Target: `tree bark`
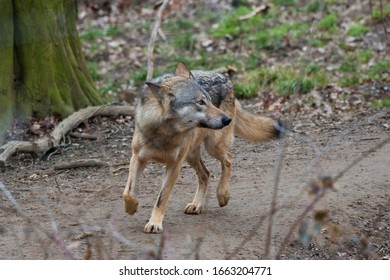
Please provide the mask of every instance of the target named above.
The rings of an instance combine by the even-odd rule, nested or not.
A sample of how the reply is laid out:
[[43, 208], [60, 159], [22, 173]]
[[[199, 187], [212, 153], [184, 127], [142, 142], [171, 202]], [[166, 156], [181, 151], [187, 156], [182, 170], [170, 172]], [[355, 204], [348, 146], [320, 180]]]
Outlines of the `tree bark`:
[[13, 6], [12, 1], [0, 0], [0, 72], [0, 144], [3, 142], [6, 131], [13, 121], [13, 110], [15, 102], [15, 98], [13, 88], [13, 58], [14, 54], [13, 49], [14, 34], [13, 15]]
[[87, 69], [81, 49], [81, 45], [76, 28], [77, 12], [77, 0], [0, 0], [0, 74], [0, 92], [1, 96], [0, 109], [0, 143], [4, 140], [1, 135], [5, 133], [4, 129], [12, 122], [12, 118], [23, 119], [27, 117], [43, 117], [49, 114], [58, 113], [64, 118], [74, 111], [88, 106], [101, 104], [101, 97], [95, 87]]

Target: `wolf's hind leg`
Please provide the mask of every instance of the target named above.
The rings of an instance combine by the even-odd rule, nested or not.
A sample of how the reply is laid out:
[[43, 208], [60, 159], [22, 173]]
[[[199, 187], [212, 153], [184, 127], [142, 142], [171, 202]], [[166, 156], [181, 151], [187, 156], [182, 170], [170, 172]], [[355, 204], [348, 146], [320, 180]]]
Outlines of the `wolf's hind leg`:
[[217, 196], [218, 202], [220, 207], [227, 205], [230, 197], [230, 179], [232, 171], [232, 156], [229, 150], [231, 145], [233, 141], [232, 126], [231, 127], [227, 127], [221, 130], [215, 131], [206, 139], [205, 144], [206, 149], [209, 154], [213, 157], [220, 161], [221, 167], [221, 173], [219, 183], [217, 189]]
[[221, 165], [221, 174], [219, 182], [217, 189], [217, 196], [218, 202], [220, 207], [226, 206], [230, 198], [230, 179], [232, 171], [232, 156], [230, 152], [229, 151], [225, 151], [224, 155], [220, 154], [216, 155], [220, 157], [215, 157], [220, 161]]
[[187, 214], [200, 214], [202, 210], [204, 199], [207, 189], [210, 173], [204, 164], [201, 158], [200, 153], [200, 146], [193, 151], [187, 154], [187, 158], [186, 159], [189, 164], [196, 172], [198, 179], [198, 184], [196, 193], [193, 201], [186, 206], [184, 212]]

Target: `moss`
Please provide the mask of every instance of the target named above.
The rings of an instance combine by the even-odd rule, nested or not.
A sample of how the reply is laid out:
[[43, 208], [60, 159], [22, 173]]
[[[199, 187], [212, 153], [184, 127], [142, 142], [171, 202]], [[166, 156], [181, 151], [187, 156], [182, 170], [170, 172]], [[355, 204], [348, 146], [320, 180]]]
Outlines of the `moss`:
[[5, 138], [7, 129], [9, 128], [13, 120], [14, 95], [13, 88], [14, 71], [13, 64], [13, 43], [14, 39], [13, 32], [14, 27], [12, 17], [12, 1], [3, 1], [0, 11], [0, 17], [2, 20], [2, 24], [0, 24], [0, 99], [0, 147]]
[[41, 1], [37, 2], [27, 1], [14, 1], [15, 14], [18, 18], [16, 29], [15, 48], [18, 65], [21, 70], [22, 84], [16, 88], [16, 113], [22, 117], [33, 115], [39, 117], [55, 112], [59, 113], [63, 116], [66, 116], [75, 110], [91, 105], [101, 104], [102, 99], [94, 86], [81, 51], [81, 47], [76, 28], [76, 6], [74, 2], [62, 0], [63, 1]]

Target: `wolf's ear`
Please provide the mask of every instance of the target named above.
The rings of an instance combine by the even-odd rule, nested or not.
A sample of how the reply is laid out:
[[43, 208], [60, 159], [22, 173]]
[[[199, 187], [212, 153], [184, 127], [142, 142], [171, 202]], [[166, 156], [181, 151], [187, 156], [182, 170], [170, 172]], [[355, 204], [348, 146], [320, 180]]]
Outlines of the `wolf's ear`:
[[145, 83], [149, 88], [152, 92], [154, 94], [159, 96], [161, 95], [160, 90], [161, 86], [158, 84], [150, 82], [146, 81], [148, 82], [145, 82]]
[[[156, 97], [161, 100], [165, 97], [167, 96], [171, 98], [172, 96], [175, 97], [170, 93], [170, 89], [169, 87], [165, 85], [161, 85], [151, 82], [146, 81], [145, 83]], [[164, 87], [165, 91], [165, 94], [163, 90], [162, 90]]]
[[191, 73], [188, 69], [186, 65], [182, 62], [179, 62], [176, 67], [175, 74], [177, 76], [178, 76], [186, 78], [193, 78], [192, 74]]

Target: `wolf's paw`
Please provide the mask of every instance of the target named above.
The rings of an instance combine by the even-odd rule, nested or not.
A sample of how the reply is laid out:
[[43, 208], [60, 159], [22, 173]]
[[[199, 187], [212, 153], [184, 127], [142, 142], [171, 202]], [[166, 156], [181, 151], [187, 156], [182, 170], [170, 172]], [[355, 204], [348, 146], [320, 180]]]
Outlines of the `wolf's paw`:
[[220, 207], [223, 207], [227, 205], [230, 198], [229, 192], [218, 192], [217, 195], [218, 202]]
[[137, 199], [134, 197], [128, 194], [124, 194], [123, 197], [123, 201], [125, 209], [125, 210], [128, 214], [132, 215], [137, 211], [138, 203]]
[[202, 210], [202, 206], [194, 203], [190, 203], [185, 207], [184, 212], [187, 214], [200, 214]]
[[150, 222], [149, 222], [145, 225], [144, 230], [144, 232], [147, 233], [161, 233], [163, 231], [163, 227], [162, 224], [157, 224]]

